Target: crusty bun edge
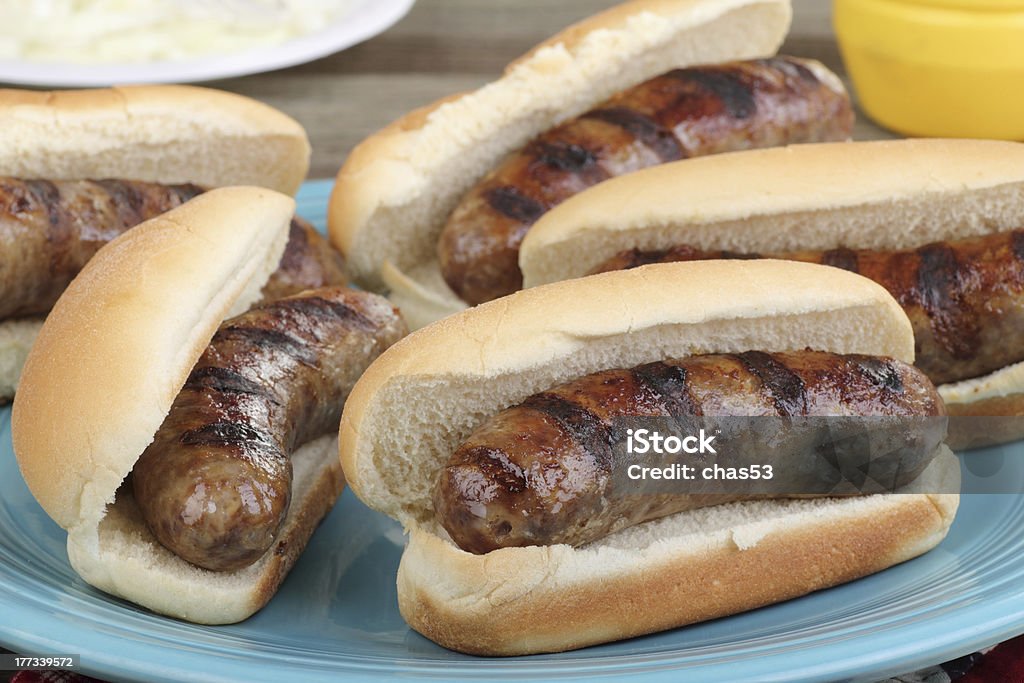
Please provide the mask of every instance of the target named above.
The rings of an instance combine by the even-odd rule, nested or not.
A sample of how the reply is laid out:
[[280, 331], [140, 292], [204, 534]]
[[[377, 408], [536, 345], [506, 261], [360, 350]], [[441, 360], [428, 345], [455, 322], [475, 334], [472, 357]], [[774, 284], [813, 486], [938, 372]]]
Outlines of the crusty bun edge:
[[1024, 362], [1011, 365], [985, 376], [938, 387], [951, 418], [947, 442], [955, 449], [973, 448], [1009, 442], [1024, 439]]
[[159, 544], [148, 530], [127, 487], [119, 493], [100, 525], [97, 544], [91, 535], [73, 531], [68, 538], [68, 554], [73, 568], [90, 584], [110, 594], [124, 598], [159, 613], [195, 623], [224, 624], [242, 621], [260, 609], [270, 600], [306, 545], [318, 524], [331, 509], [344, 487], [344, 479], [336, 454], [336, 437], [326, 436], [303, 446], [292, 457], [293, 469], [292, 500], [287, 516], [272, 548], [254, 564], [244, 569], [228, 572], [213, 572], [193, 566]]
[[147, 85], [98, 89], [54, 91], [0, 90], [0, 125], [6, 133], [0, 141], [0, 167], [10, 176], [49, 179], [121, 178], [166, 183], [194, 183], [207, 187], [255, 185], [294, 195], [307, 174], [311, 150], [306, 133], [298, 122], [268, 105], [240, 95], [207, 88], [175, 85]]
[[694, 64], [769, 56], [779, 47], [788, 29], [791, 13], [788, 0], [632, 0], [563, 31], [509, 66], [502, 78], [473, 92], [449, 98], [417, 110], [363, 141], [352, 151], [338, 175], [327, 214], [331, 240], [345, 254], [357, 283], [382, 290], [381, 263], [389, 261], [402, 272], [432, 257], [443, 222], [463, 194], [510, 151], [522, 145], [539, 132], [580, 113], [618, 91], [670, 69]]
[[127, 232], [100, 249], [62, 295], [44, 323], [26, 361], [13, 406], [12, 433], [15, 454], [24, 479], [43, 508], [60, 526], [93, 534], [119, 486], [154, 436], [193, 366], [224, 318], [246, 309], [256, 298], [282, 256], [295, 201], [273, 190], [251, 187], [214, 189]]
[[[554, 546], [505, 549], [478, 556], [463, 552], [449, 541], [422, 528], [414, 528], [399, 568], [398, 595], [400, 611], [412, 628], [445, 647], [472, 654], [504, 656], [563, 651], [646, 634], [750, 610], [860, 578], [925, 553], [945, 538], [959, 504], [956, 494], [895, 494], [854, 499], [741, 503], [675, 515], [631, 529], [634, 544], [617, 543], [610, 536], [591, 547]], [[944, 449], [957, 472], [956, 458]]]
[[825, 266], [764, 260], [760, 261], [712, 261], [648, 266], [525, 290], [446, 318], [405, 338], [379, 357], [356, 384], [342, 417], [339, 448], [349, 485], [366, 504], [409, 525], [430, 518], [432, 485], [448, 454], [486, 417], [556, 383], [599, 370], [700, 353], [813, 348], [837, 352], [882, 355], [913, 362], [913, 338], [908, 318], [884, 288], [860, 276]]

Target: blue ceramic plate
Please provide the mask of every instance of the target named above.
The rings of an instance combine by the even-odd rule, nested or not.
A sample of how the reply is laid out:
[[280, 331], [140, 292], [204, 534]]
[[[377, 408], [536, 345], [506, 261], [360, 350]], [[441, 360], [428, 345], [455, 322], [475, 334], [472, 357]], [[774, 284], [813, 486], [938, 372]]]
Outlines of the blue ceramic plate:
[[[91, 589], [67, 565], [64, 533], [46, 516], [28, 492], [18, 472], [10, 444], [10, 409], [0, 409], [0, 645], [27, 654], [80, 654], [86, 673], [119, 680], [172, 681], [380, 681], [391, 678], [421, 677], [442, 680], [518, 680], [622, 678], [657, 681], [794, 681], [871, 680], [951, 659], [1024, 631], [1024, 495], [964, 495], [958, 517], [946, 541], [927, 555], [868, 578], [779, 605], [683, 629], [564, 654], [504, 659], [481, 659], [446, 651], [407, 629], [397, 610], [394, 579], [404, 540], [397, 524], [365, 508], [348, 491], [320, 529], [279, 592], [265, 609], [243, 624], [218, 627], [195, 626], [163, 618]], [[1002, 466], [1000, 477], [1016, 478], [1018, 492], [1024, 482], [1024, 443], [972, 453], [964, 476], [976, 478]], [[309, 182], [299, 197], [300, 213], [322, 225], [329, 184]]]

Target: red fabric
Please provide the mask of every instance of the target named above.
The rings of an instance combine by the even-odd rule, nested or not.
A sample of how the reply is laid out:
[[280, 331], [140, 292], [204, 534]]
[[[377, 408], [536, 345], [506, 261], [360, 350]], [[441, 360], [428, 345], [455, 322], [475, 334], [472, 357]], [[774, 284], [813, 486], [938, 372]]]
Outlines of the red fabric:
[[966, 675], [958, 679], [957, 683], [1024, 683], [1024, 636], [1020, 636], [997, 646], [986, 654]]

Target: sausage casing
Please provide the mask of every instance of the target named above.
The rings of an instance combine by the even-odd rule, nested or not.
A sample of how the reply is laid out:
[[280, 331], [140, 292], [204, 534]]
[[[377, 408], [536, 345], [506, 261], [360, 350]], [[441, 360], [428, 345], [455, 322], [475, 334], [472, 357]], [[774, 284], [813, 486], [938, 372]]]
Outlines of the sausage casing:
[[384, 298], [365, 292], [329, 287], [261, 305], [223, 324], [193, 369], [156, 436], [135, 465], [132, 476], [135, 497], [149, 529], [163, 545], [191, 563], [212, 570], [231, 570], [247, 566], [264, 554], [272, 544], [289, 508], [292, 473], [290, 455], [302, 444], [337, 430], [343, 405], [353, 385], [372, 360], [406, 332], [397, 311]]
[[529, 227], [547, 211], [578, 192], [609, 178], [670, 161], [722, 152], [798, 143], [848, 139], [852, 129], [853, 113], [847, 95], [819, 79], [815, 71], [825, 68], [789, 56], [675, 70], [617, 94], [591, 111], [542, 134], [495, 169], [465, 196], [446, 222], [437, 248], [443, 277], [455, 293], [473, 305], [520, 290], [523, 278], [518, 266], [518, 248]]
[[913, 326], [916, 350], [916, 363], [936, 385], [984, 375], [1024, 360], [1024, 229], [1009, 232], [929, 244], [911, 249], [886, 251], [839, 248], [825, 251], [807, 251], [767, 254], [703, 251], [685, 245], [659, 251], [625, 250], [597, 268], [594, 272], [625, 269], [649, 263], [709, 259], [775, 258], [824, 264], [858, 273], [882, 285], [903, 307]]
[[[127, 230], [176, 207], [203, 192], [203, 188], [192, 184], [173, 185], [121, 180], [48, 181], [0, 178], [0, 320], [44, 314], [50, 310], [69, 283], [102, 246]], [[296, 218], [292, 223], [288, 242], [279, 267], [268, 281], [263, 292], [263, 300], [271, 300], [312, 288], [345, 284], [343, 258], [308, 223]]]
[[11, 178], [0, 178], [0, 319], [47, 313], [73, 278], [102, 246], [135, 225], [172, 209], [202, 192], [196, 185], [168, 185], [122, 180], [74, 181], [23, 180]]
[[271, 275], [261, 292], [261, 301], [267, 302], [293, 295], [306, 290], [346, 285], [347, 280], [344, 268], [344, 259], [312, 225], [296, 216], [291, 222], [289, 236], [284, 252], [277, 268]]
[[[755, 352], [703, 355], [595, 373], [535, 395], [489, 418], [460, 445], [442, 471], [434, 495], [435, 515], [457, 545], [470, 552], [483, 553], [503, 547], [565, 543], [578, 546], [630, 525], [689, 509], [743, 499], [739, 496], [715, 495], [710, 498], [673, 492], [639, 497], [614, 488], [615, 451], [610, 448], [615, 419], [624, 416], [875, 416], [924, 417], [945, 415], [943, 404], [933, 385], [915, 367], [890, 359], [858, 355], [841, 355], [812, 351], [776, 353]], [[909, 446], [929, 458], [942, 439], [941, 429], [927, 432]], [[917, 472], [905, 471], [891, 485], [898, 486], [911, 481]], [[771, 457], [785, 460], [787, 452], [772, 452]]]

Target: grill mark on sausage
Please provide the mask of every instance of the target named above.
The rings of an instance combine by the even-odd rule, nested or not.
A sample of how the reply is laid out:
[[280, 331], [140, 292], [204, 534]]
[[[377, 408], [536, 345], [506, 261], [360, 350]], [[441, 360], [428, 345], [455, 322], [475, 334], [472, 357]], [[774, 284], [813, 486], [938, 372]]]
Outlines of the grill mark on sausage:
[[480, 469], [487, 479], [497, 483], [505, 490], [515, 493], [525, 490], [528, 485], [525, 473], [516, 464], [512, 462], [503, 450], [484, 446], [468, 448], [464, 452], [465, 461], [471, 463]]
[[179, 440], [183, 445], [208, 446], [239, 446], [247, 449], [255, 447], [259, 450], [270, 451], [280, 453], [280, 447], [271, 434], [263, 430], [254, 428], [241, 422], [233, 422], [221, 421], [206, 424], [198, 428], [186, 431], [181, 434]]
[[758, 60], [761, 62], [784, 71], [789, 71], [795, 73], [802, 79], [810, 83], [815, 84], [822, 83], [817, 75], [803, 64], [799, 62], [784, 58], [773, 58], [775, 59]]
[[635, 380], [656, 395], [667, 407], [669, 416], [700, 416], [704, 413], [701, 408], [694, 400], [688, 389], [686, 368], [661, 362], [654, 362], [638, 366], [630, 370]]
[[961, 311], [958, 300], [959, 291], [958, 266], [954, 250], [947, 243], [936, 243], [920, 247], [917, 251], [919, 262], [916, 284], [921, 306], [927, 316], [936, 341], [953, 357], [961, 360], [973, 357], [978, 345], [977, 330], [965, 311]]
[[511, 186], [501, 186], [485, 191], [485, 199], [493, 209], [511, 219], [528, 224], [532, 224], [545, 212], [546, 208], [542, 203], [521, 193], [518, 188]]
[[806, 415], [806, 388], [801, 378], [771, 355], [760, 351], [748, 351], [735, 356], [752, 373], [760, 379], [763, 391], [771, 398], [781, 416]]
[[826, 251], [822, 254], [821, 264], [830, 266], [856, 273], [859, 272], [859, 259], [856, 251], [848, 248], [839, 248]]
[[27, 200], [22, 210], [30, 210], [33, 203], [44, 208], [47, 218], [47, 225], [45, 233], [45, 239], [50, 246], [49, 263], [51, 273], [60, 273], [66, 269], [69, 256], [67, 246], [72, 240], [73, 235], [71, 223], [63, 211], [59, 188], [53, 182], [46, 180], [26, 180], [23, 185], [32, 198]]
[[742, 120], [752, 117], [758, 111], [752, 84], [742, 79], [736, 72], [707, 69], [677, 69], [666, 74], [670, 77], [687, 82], [696, 83], [703, 90], [718, 98], [730, 116]]
[[257, 396], [267, 399], [277, 404], [276, 398], [269, 393], [264, 386], [245, 377], [231, 368], [210, 365], [195, 369], [190, 375], [185, 385], [185, 389], [196, 390], [210, 389], [225, 394], [243, 394]]
[[223, 328], [217, 332], [211, 343], [217, 343], [232, 341], [257, 347], [274, 348], [291, 356], [303, 364], [314, 367], [316, 363], [316, 354], [307, 345], [284, 332], [277, 330], [243, 326], [232, 326]]
[[726, 250], [721, 250], [717, 256], [717, 258], [728, 260], [757, 260], [763, 258], [761, 254], [756, 252], [738, 252]]
[[897, 369], [890, 360], [865, 356], [853, 356], [852, 360], [856, 365], [857, 369], [870, 381], [875, 385], [895, 394], [902, 394], [904, 390], [904, 385]]
[[145, 202], [145, 194], [135, 185], [114, 179], [102, 179], [96, 181], [112, 198], [124, 223], [129, 224], [137, 222], [142, 213]]
[[45, 180], [23, 180], [25, 188], [31, 196], [19, 202], [18, 213], [23, 212], [30, 209], [33, 203], [41, 206], [46, 210], [48, 222], [47, 240], [52, 243], [66, 242], [70, 237], [70, 227], [61, 210], [60, 192], [55, 183]]
[[370, 331], [375, 329], [375, 324], [363, 314], [350, 305], [337, 301], [332, 301], [316, 296], [309, 296], [296, 299], [290, 299], [274, 303], [267, 307], [274, 310], [291, 311], [304, 316], [312, 318], [330, 319], [343, 321], [362, 331]]
[[1011, 247], [1014, 255], [1017, 260], [1024, 262], [1024, 230], [1014, 230], [1011, 234]]
[[523, 407], [533, 409], [554, 419], [565, 431], [569, 437], [583, 448], [585, 452], [592, 454], [604, 470], [610, 470], [613, 456], [611, 448], [614, 439], [611, 428], [607, 427], [596, 415], [580, 405], [564, 397], [549, 393], [540, 393], [529, 397], [522, 403]]
[[580, 118], [587, 118], [599, 120], [616, 126], [624, 130], [653, 151], [662, 162], [680, 160], [686, 157], [686, 152], [675, 135], [650, 117], [628, 107], [609, 107], [611, 108], [597, 109], [586, 113]]
[[571, 143], [538, 141], [534, 144], [536, 161], [562, 171], [577, 174], [581, 174], [595, 169], [598, 159], [597, 155], [590, 150], [580, 145]]

